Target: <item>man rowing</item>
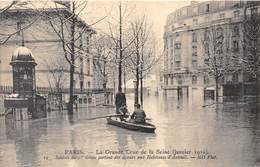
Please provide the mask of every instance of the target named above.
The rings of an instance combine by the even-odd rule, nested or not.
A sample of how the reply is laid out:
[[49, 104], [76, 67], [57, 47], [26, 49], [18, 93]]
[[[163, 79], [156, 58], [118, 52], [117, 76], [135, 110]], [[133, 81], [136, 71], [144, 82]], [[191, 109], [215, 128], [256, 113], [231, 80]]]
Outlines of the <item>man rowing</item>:
[[140, 106], [141, 108], [140, 104], [135, 105], [135, 108], [136, 106], [135, 110], [131, 116], [131, 120], [134, 120], [134, 123], [138, 123], [137, 124], [141, 123], [145, 123], [146, 114], [145, 114], [144, 110], [141, 109]]
[[126, 120], [124, 119], [129, 117], [129, 113], [126, 105], [124, 105], [120, 107], [119, 110], [119, 114], [121, 114], [121, 116], [119, 117], [121, 121], [125, 121]]

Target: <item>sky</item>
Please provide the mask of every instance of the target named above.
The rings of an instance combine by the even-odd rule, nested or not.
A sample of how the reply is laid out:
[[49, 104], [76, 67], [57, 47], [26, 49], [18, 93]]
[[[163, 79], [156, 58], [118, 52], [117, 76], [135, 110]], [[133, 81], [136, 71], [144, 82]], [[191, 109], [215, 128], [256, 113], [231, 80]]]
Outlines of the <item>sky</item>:
[[[148, 21], [152, 26], [152, 30], [156, 39], [160, 44], [161, 48], [163, 45], [163, 40], [164, 26], [166, 22], [167, 15], [168, 15], [175, 10], [184, 6], [190, 4], [190, 1], [176, 1], [178, 0], [172, 1], [149, 1], [124, 1], [122, 6], [123, 10], [127, 7], [126, 17], [124, 18], [123, 23], [128, 21], [130, 17], [136, 17], [146, 15]], [[92, 26], [99, 32], [104, 32], [109, 33], [107, 20], [110, 20], [110, 22], [114, 22], [118, 17], [118, 1], [92, 1], [94, 0], [88, 2], [86, 9], [82, 15], [86, 20], [90, 24], [94, 23], [104, 17], [105, 19]]]

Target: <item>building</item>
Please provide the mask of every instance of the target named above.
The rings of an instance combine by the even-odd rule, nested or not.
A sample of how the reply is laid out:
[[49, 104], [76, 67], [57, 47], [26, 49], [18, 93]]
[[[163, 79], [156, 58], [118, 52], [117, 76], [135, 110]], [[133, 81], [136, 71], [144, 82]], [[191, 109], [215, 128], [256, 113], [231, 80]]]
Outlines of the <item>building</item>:
[[[12, 84], [12, 76], [10, 63], [13, 51], [20, 46], [24, 45], [31, 50], [38, 65], [36, 69], [36, 80], [39, 92], [43, 94], [52, 94], [62, 93], [64, 97], [62, 97], [64, 103], [68, 100], [69, 76], [69, 63], [66, 61], [61, 40], [55, 31], [53, 25], [59, 32], [61, 29], [59, 18], [71, 16], [70, 2], [48, 1], [48, 4], [44, 1], [18, 1], [15, 5], [11, 6], [8, 10], [0, 14], [0, 35], [0, 61], [0, 69], [1, 73], [0, 80], [1, 93], [8, 93], [9, 88]], [[94, 90], [98, 88], [95, 83], [98, 79], [94, 74], [93, 61], [93, 57], [91, 49], [92, 36], [97, 32], [83, 20], [77, 16], [77, 20], [75, 30], [76, 34], [75, 45], [75, 66], [74, 81], [75, 93], [79, 96], [88, 96], [87, 98], [92, 100], [81, 100], [90, 102], [94, 104], [95, 100], [90, 98], [95, 97], [95, 92], [101, 92]], [[67, 27], [63, 29], [64, 33], [65, 39], [69, 39], [69, 33], [71, 33], [69, 21]], [[57, 99], [55, 96], [48, 99]], [[58, 103], [54, 100], [50, 100], [54, 103]], [[49, 23], [52, 22], [53, 26]]]
[[[165, 27], [164, 38], [164, 48], [165, 52], [164, 61], [163, 83], [162, 87], [166, 95], [174, 94], [178, 89], [188, 94], [192, 92], [199, 89], [203, 91], [208, 90], [215, 90], [215, 78], [208, 72], [211, 70], [210, 63], [210, 55], [214, 55], [222, 71], [226, 67], [230, 67], [225, 73], [224, 77], [221, 76], [219, 90], [221, 96], [222, 94], [223, 85], [229, 83], [233, 85], [239, 85], [243, 83], [243, 74], [241, 64], [238, 57], [243, 56], [243, 28], [242, 23], [244, 16], [245, 1], [212, 1], [196, 2], [192, 1], [190, 5], [181, 8], [168, 15]], [[235, 57], [238, 59], [231, 59]]]

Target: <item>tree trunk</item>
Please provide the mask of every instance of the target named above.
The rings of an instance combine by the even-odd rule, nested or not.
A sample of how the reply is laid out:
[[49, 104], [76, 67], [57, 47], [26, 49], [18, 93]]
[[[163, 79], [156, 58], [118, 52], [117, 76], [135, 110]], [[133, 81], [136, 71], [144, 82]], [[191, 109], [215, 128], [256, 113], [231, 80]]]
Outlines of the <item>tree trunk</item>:
[[143, 80], [142, 71], [140, 71], [140, 99], [141, 107], [143, 107]]
[[258, 110], [259, 96], [259, 78], [257, 74], [256, 78], [256, 82], [255, 80], [256, 86], [256, 104]]
[[[135, 100], [134, 104], [137, 105], [135, 104], [139, 104], [139, 80], [140, 82], [139, 77], [139, 68], [137, 65], [136, 72], [136, 80], [135, 95]], [[137, 62], [139, 62], [138, 59]]]
[[219, 98], [218, 90], [219, 86], [218, 88], [218, 77], [215, 78], [216, 90], [215, 89], [216, 93], [216, 98], [215, 96], [216, 102], [218, 102], [218, 96]]
[[136, 92], [135, 97], [135, 103], [133, 104], [139, 104], [139, 80], [140, 82], [139, 77], [139, 65], [140, 61], [139, 48], [138, 49], [139, 45], [139, 40], [137, 36], [136, 41], [136, 57], [137, 55], [136, 64], [136, 89], [135, 94]]
[[[75, 50], [75, 26], [76, 20], [75, 16], [72, 17], [71, 30], [71, 37], [70, 35], [71, 39], [70, 44], [71, 48], [71, 52], [70, 57], [71, 55], [70, 73], [70, 83], [69, 96], [68, 113], [69, 115], [73, 115], [73, 111], [74, 95], [74, 91], [73, 93], [74, 85], [74, 79], [75, 65], [74, 67], [75, 63], [75, 54], [74, 56]], [[73, 2], [72, 10], [73, 14], [75, 11], [75, 5]]]
[[120, 48], [119, 53], [119, 59], [118, 74], [118, 92], [122, 92], [122, 21], [121, 2], [120, 3], [119, 9], [120, 15], [119, 21], [120, 19], [119, 26], [119, 50]]
[[143, 56], [144, 52], [143, 54], [144, 50], [143, 52], [143, 47], [142, 45], [142, 49], [141, 52], [142, 50], [141, 57], [141, 64], [140, 79], [140, 100], [141, 106], [143, 109], [143, 66], [144, 60]]

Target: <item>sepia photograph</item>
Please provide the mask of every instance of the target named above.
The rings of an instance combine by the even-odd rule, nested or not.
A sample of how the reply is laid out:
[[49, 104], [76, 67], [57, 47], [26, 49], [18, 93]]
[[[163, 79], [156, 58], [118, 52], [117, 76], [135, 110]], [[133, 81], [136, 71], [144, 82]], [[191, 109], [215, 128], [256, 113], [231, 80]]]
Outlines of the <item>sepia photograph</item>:
[[177, 167], [260, 167], [260, 17], [260, 1], [254, 0], [93, 0], [0, 0], [0, 167], [7, 167]]

